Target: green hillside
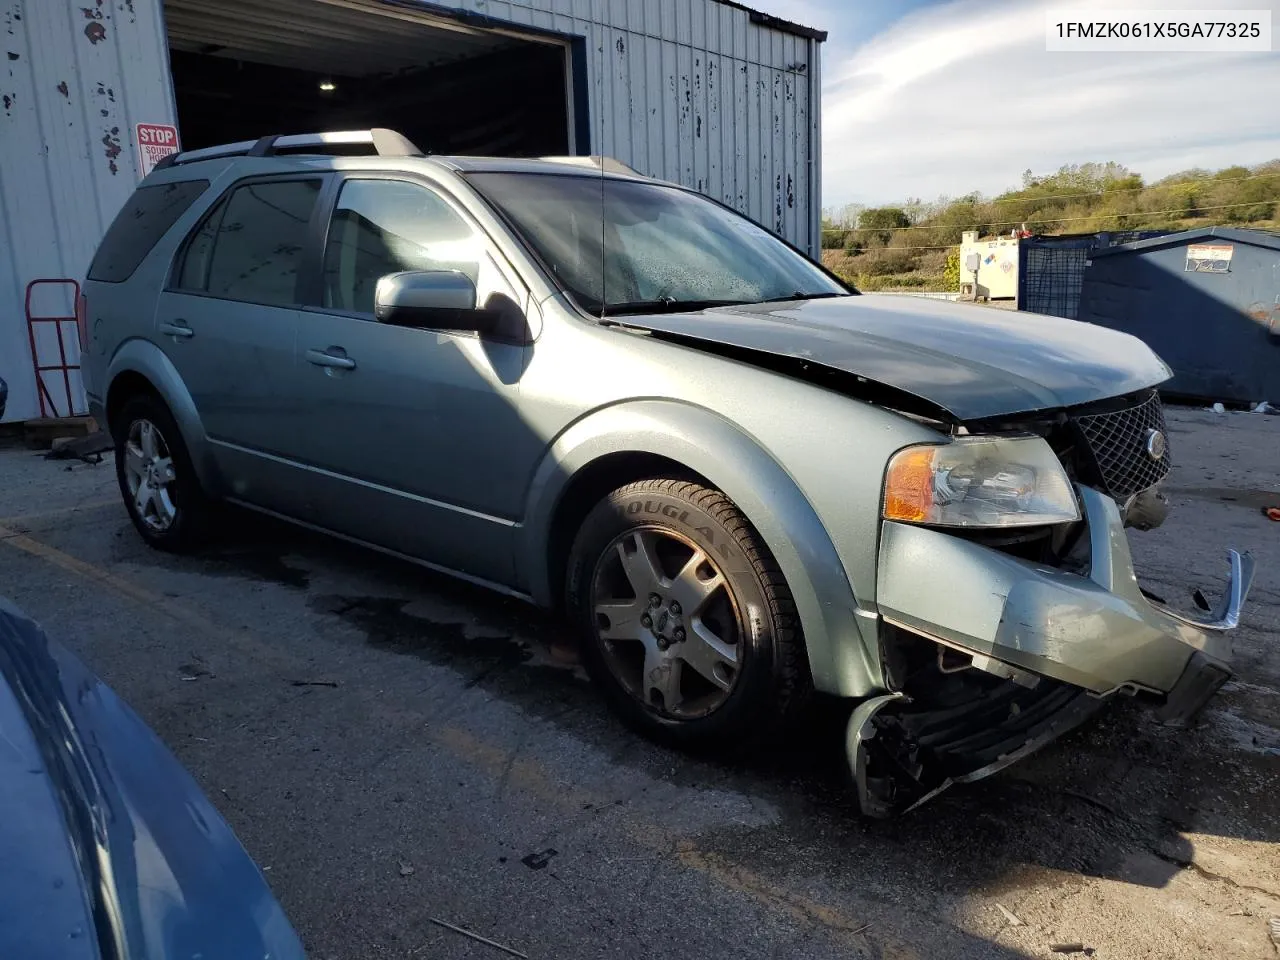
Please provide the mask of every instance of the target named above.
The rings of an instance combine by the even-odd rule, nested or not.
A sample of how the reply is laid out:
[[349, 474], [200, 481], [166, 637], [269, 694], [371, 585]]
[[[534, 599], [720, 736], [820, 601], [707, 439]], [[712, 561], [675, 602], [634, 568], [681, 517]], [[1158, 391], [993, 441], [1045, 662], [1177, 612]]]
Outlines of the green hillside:
[[823, 212], [823, 259], [827, 266], [863, 290], [904, 289], [956, 290], [958, 285], [958, 244], [965, 230], [977, 230], [984, 236], [1004, 234], [1024, 228], [1041, 235], [1076, 234], [1123, 230], [1180, 230], [1200, 226], [1227, 225], [1276, 230], [1280, 225], [1280, 159], [1252, 167], [1234, 166], [1216, 171], [1190, 169], [1148, 184], [1141, 175], [1113, 162], [1070, 165], [1043, 177], [1026, 170], [1021, 188], [988, 198], [976, 193], [932, 202], [911, 199], [900, 205], [875, 208], [850, 207]]

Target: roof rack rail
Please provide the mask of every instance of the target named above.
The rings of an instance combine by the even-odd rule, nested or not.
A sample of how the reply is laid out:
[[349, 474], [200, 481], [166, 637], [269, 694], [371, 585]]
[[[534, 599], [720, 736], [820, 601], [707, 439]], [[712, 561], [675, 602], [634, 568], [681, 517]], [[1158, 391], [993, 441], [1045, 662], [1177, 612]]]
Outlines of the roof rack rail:
[[642, 176], [637, 170], [612, 157], [596, 155], [588, 156], [546, 156], [538, 158], [543, 161], [579, 166], [584, 166], [602, 170], [606, 172], [626, 174], [636, 176]]
[[275, 135], [167, 155], [155, 165], [156, 170], [183, 164], [218, 158], [238, 156], [266, 157], [286, 152], [301, 152], [311, 147], [323, 147], [339, 145], [371, 145], [379, 157], [424, 157], [423, 151], [397, 131], [384, 128], [373, 128], [368, 130], [323, 132], [311, 134]]

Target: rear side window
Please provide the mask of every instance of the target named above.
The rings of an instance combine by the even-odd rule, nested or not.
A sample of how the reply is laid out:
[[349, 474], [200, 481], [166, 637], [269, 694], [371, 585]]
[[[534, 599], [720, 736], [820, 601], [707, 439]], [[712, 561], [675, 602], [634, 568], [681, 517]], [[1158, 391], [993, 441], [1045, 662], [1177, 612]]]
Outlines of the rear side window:
[[272, 181], [248, 184], [235, 188], [190, 236], [175, 275], [175, 289], [226, 299], [278, 306], [291, 306], [298, 303], [297, 288], [310, 219], [321, 187], [320, 179], [292, 181]]
[[91, 264], [88, 276], [90, 280], [118, 283], [127, 280], [164, 234], [209, 186], [209, 180], [190, 180], [138, 188], [115, 218], [105, 235]]

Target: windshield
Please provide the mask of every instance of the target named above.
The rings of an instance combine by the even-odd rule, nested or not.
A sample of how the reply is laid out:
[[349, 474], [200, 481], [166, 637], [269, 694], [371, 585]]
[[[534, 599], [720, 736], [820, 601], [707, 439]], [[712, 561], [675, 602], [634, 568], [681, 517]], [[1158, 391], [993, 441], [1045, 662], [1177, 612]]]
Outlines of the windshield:
[[660, 184], [573, 175], [511, 173], [472, 174], [468, 179], [492, 203], [500, 208], [546, 263], [567, 292], [588, 312], [603, 314], [635, 313], [798, 298], [846, 295], [849, 291], [803, 256], [758, 225], [698, 195]]

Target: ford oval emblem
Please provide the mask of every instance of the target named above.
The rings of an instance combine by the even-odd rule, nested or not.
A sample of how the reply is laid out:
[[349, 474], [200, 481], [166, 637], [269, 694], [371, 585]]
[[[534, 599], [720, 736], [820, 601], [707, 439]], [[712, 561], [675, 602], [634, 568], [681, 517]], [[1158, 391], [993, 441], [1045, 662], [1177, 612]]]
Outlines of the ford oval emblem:
[[1153, 461], [1159, 461], [1163, 459], [1166, 453], [1167, 447], [1167, 441], [1164, 433], [1156, 429], [1152, 428], [1147, 430], [1145, 448], [1148, 455]]

